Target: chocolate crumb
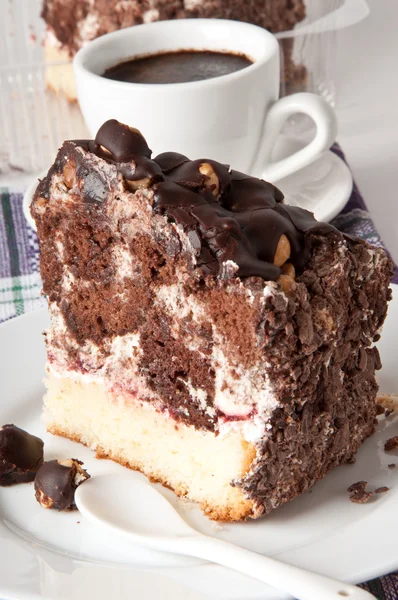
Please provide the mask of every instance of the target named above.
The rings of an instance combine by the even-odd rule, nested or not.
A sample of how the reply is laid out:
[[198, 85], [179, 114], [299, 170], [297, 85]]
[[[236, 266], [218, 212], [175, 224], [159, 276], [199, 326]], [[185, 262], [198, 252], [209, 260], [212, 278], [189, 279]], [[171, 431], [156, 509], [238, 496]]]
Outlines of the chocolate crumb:
[[346, 462], [346, 464], [355, 464], [356, 462], [356, 458], [354, 457], [349, 458]]
[[395, 468], [396, 466], [396, 464], [394, 463], [390, 463], [392, 464], [388, 464], [388, 468], [391, 469]]
[[394, 409], [386, 408], [384, 415], [385, 413], [385, 417], [387, 417], [391, 415], [394, 411]]
[[360, 493], [354, 492], [356, 493], [351, 494], [349, 498], [351, 502], [361, 504], [368, 502], [372, 495], [372, 493], [368, 492], [364, 492]]
[[372, 494], [371, 492], [366, 492], [365, 489], [367, 485], [367, 481], [360, 481], [353, 484], [347, 488], [347, 491], [351, 493], [349, 498], [351, 502], [361, 504], [365, 503], [371, 498]]
[[386, 486], [384, 486], [377, 488], [375, 491], [376, 494], [384, 493], [388, 492], [390, 488]]
[[379, 415], [385, 414], [385, 410], [383, 406], [379, 404], [377, 404], [376, 407], [376, 416], [381, 416]]
[[388, 451], [392, 451], [398, 449], [398, 436], [394, 436], [386, 441], [384, 446], [384, 450], [388, 452]]
[[359, 481], [355, 483], [350, 485], [347, 489], [348, 492], [357, 492], [364, 491], [367, 485], [367, 482], [365, 481]]

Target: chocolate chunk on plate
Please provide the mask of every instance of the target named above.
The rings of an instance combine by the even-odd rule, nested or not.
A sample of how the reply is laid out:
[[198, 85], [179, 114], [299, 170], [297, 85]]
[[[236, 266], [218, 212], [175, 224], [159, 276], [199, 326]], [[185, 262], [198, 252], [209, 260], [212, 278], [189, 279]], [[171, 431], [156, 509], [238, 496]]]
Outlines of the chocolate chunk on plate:
[[19, 483], [24, 483], [33, 481], [36, 473], [43, 462], [43, 441], [39, 438], [30, 434], [22, 429], [12, 424], [5, 424], [0, 429], [0, 486], [8, 486]]
[[79, 485], [91, 477], [82, 467], [82, 462], [75, 459], [68, 459], [66, 460], [53, 460], [44, 463], [37, 473], [34, 484], [37, 500], [43, 508], [54, 509], [61, 511], [67, 511], [77, 509], [74, 499], [75, 491]]

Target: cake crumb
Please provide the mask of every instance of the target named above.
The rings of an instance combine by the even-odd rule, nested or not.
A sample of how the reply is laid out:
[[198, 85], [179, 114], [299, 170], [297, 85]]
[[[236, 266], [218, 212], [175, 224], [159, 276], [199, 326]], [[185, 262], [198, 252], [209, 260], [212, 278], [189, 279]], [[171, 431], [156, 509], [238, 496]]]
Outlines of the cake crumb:
[[385, 414], [385, 410], [386, 410], [381, 404], [377, 404], [376, 407], [376, 416], [381, 416], [379, 415]]
[[184, 511], [192, 511], [197, 505], [186, 497], [178, 497], [178, 508]]
[[377, 488], [375, 491], [376, 494], [384, 493], [388, 492], [390, 488], [386, 486], [384, 486]]
[[372, 494], [371, 492], [366, 492], [365, 489], [367, 485], [367, 481], [360, 481], [348, 486], [347, 490], [350, 494], [349, 498], [351, 502], [361, 504], [366, 503], [371, 498]]
[[390, 415], [394, 413], [394, 409], [386, 408], [384, 413], [385, 417], [389, 417]]
[[388, 464], [388, 468], [390, 469], [394, 469], [396, 466], [396, 464], [394, 463], [390, 463], [392, 464]]
[[384, 450], [388, 452], [388, 451], [392, 451], [398, 449], [398, 436], [394, 436], [386, 441], [384, 446]]
[[349, 458], [346, 462], [346, 464], [355, 464], [356, 462], [356, 458], [354, 457]]

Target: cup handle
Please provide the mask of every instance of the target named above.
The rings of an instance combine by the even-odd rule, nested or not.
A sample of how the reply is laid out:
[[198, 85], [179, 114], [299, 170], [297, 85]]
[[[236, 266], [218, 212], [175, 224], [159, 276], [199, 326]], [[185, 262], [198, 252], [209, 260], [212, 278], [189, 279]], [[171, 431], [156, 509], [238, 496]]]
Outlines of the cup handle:
[[[260, 172], [262, 178], [273, 183], [310, 164], [324, 152], [328, 150], [335, 140], [337, 133], [337, 120], [333, 108], [320, 96], [310, 93], [298, 93], [283, 98], [275, 102], [271, 107], [266, 117], [262, 144], [260, 148], [260, 155], [256, 171]], [[316, 127], [315, 137], [302, 149], [287, 157], [278, 161], [271, 162], [272, 151], [284, 124], [289, 117], [298, 113], [304, 113], [313, 119]], [[265, 168], [260, 165], [267, 164]]]

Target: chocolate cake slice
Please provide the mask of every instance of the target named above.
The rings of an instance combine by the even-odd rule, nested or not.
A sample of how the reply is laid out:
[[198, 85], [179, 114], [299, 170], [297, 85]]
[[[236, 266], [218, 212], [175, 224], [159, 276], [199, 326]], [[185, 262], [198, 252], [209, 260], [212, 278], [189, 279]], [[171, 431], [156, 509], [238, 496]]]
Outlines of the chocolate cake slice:
[[[90, 41], [102, 35], [130, 26], [154, 21], [184, 18], [222, 18], [248, 22], [265, 28], [274, 33], [290, 30], [305, 17], [305, 7], [304, 0], [122, 0], [43, 0], [42, 16], [48, 26], [44, 45], [47, 64], [46, 79], [47, 87], [66, 96], [72, 101], [76, 101], [76, 92], [71, 60], [76, 52]], [[292, 40], [283, 40], [283, 48], [284, 60], [282, 77], [292, 88], [305, 82], [307, 74], [304, 67], [294, 65], [292, 58]]]
[[384, 250], [343, 235], [327, 223], [318, 223], [310, 212], [283, 204], [283, 194], [270, 183], [245, 175], [210, 159], [191, 160], [172, 151], [153, 158], [141, 133], [113, 120], [103, 124], [94, 141], [81, 140], [65, 142], [47, 176], [39, 184], [31, 207], [41, 242], [41, 271], [52, 323], [46, 334], [48, 356], [45, 419], [48, 431], [88, 445], [98, 454], [140, 471], [199, 504], [212, 519], [232, 521], [261, 516], [305, 491], [334, 467], [351, 459], [363, 441], [375, 430], [377, 385], [374, 371], [382, 366], [374, 342], [379, 336], [390, 296], [391, 263]]

